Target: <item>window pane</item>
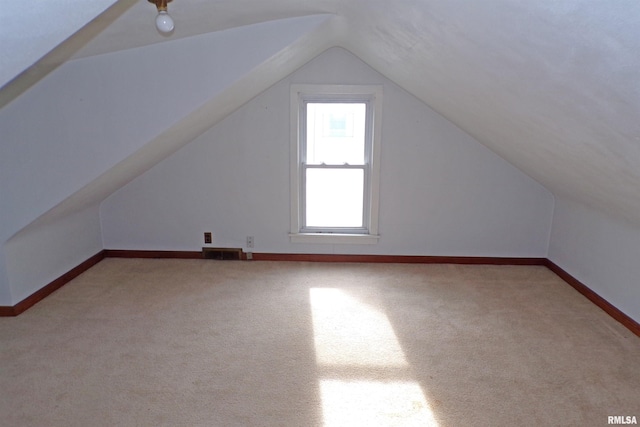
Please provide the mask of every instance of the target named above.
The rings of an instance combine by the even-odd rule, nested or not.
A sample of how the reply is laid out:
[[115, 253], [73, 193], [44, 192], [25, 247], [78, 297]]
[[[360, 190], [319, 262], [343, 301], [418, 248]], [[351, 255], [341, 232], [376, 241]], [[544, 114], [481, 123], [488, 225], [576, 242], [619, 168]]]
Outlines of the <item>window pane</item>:
[[363, 222], [364, 171], [360, 169], [312, 169], [306, 169], [306, 227], [363, 227]]
[[306, 159], [306, 164], [341, 164], [348, 163], [354, 165], [364, 164], [365, 158], [365, 137], [366, 103], [308, 103], [306, 119], [307, 134]]

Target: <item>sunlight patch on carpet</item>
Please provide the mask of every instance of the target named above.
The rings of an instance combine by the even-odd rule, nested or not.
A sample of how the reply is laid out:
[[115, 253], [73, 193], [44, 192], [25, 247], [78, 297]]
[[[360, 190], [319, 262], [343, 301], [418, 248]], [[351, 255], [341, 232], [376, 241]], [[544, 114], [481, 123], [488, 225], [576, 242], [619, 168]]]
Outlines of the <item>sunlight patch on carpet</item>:
[[327, 427], [347, 426], [351, 427], [360, 426], [400, 426], [405, 427], [414, 426], [426, 427], [438, 425], [419, 385], [414, 382], [343, 381], [339, 380], [321, 380], [320, 385], [324, 422]]
[[[333, 288], [311, 288], [310, 295], [316, 357], [316, 361], [322, 372], [319, 383], [324, 423], [325, 427], [384, 426], [438, 426], [431, 408], [419, 383], [411, 380], [411, 369], [387, 315], [375, 306], [359, 300], [345, 291]], [[385, 378], [377, 378], [381, 373]]]
[[310, 296], [317, 364], [325, 366], [371, 366], [390, 367], [408, 366], [407, 360], [390, 323], [385, 313], [379, 311], [361, 302], [339, 289], [327, 288], [311, 288]]

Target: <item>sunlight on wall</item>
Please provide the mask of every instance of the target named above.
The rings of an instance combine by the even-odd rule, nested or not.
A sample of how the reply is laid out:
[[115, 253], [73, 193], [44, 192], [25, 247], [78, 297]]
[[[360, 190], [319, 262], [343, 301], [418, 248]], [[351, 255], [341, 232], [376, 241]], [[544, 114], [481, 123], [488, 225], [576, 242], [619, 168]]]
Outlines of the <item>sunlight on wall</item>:
[[349, 426], [439, 426], [418, 382], [410, 380], [411, 374], [408, 362], [387, 316], [378, 309], [362, 302], [341, 289], [325, 288], [312, 288], [310, 294], [316, 356], [320, 374], [320, 391], [324, 421], [326, 427]]

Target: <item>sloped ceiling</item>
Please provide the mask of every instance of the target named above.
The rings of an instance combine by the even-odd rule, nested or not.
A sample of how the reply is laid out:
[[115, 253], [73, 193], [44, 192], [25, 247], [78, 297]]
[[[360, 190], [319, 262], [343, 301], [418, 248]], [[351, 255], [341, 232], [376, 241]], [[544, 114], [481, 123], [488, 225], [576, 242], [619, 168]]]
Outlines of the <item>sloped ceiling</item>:
[[58, 45], [116, 2], [114, 0], [62, 0], [54, 2], [40, 2], [36, 5], [32, 2], [18, 2], [6, 0], [0, 0], [0, 39], [2, 43], [0, 59], [0, 87], [4, 86], [15, 77], [34, 64]]
[[640, 49], [640, 3], [633, 1], [523, 1], [501, 0], [481, 1], [450, 0], [445, 2], [404, 1], [389, 8], [363, 1], [360, 14], [350, 19], [358, 23], [347, 40], [347, 47], [367, 62], [417, 96], [493, 150], [560, 196], [574, 199], [620, 217], [640, 222], [640, 91], [639, 55]]
[[[0, 149], [0, 197], [3, 201], [0, 225], [0, 241], [39, 226], [99, 203], [117, 189], [198, 136], [222, 118], [279, 80], [282, 72], [290, 73], [335, 43], [324, 26], [331, 24], [331, 15], [322, 14], [266, 22], [170, 41], [161, 46], [155, 45], [76, 60], [63, 65], [40, 83], [0, 110], [0, 127], [4, 136]], [[163, 67], [164, 73], [154, 72]]]
[[[636, 0], [602, 1], [586, 0], [488, 1], [464, 0], [327, 0], [311, 1], [289, 0], [176, 0], [169, 5], [178, 27], [170, 39], [280, 18], [326, 13], [333, 14], [344, 30], [336, 41], [413, 94], [559, 196], [571, 198], [640, 225], [640, 86], [639, 82], [640, 4]], [[113, 0], [67, 1], [42, 3], [40, 11], [61, 10], [73, 11], [68, 18], [43, 27], [41, 18], [19, 2], [5, 3], [3, 12], [21, 26], [1, 33], [2, 41], [10, 37], [9, 47], [3, 42], [2, 85], [25, 69], [65, 37], [99, 14]], [[145, 1], [124, 0], [115, 5], [106, 23], [98, 18], [79, 33], [82, 43], [72, 44], [72, 53], [63, 44], [57, 48], [59, 58], [90, 56], [165, 41], [153, 28], [154, 7]], [[48, 44], [41, 43], [50, 33], [55, 35]]]

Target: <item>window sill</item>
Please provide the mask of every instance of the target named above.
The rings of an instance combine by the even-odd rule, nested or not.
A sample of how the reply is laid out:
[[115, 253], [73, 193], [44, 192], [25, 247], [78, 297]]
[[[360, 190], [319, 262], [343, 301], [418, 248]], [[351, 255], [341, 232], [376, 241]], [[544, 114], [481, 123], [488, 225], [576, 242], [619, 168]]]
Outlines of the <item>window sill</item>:
[[289, 234], [291, 243], [315, 243], [338, 244], [376, 244], [379, 239], [379, 235], [351, 234], [323, 233], [291, 233]]

